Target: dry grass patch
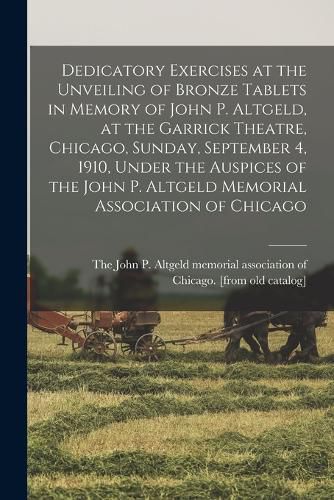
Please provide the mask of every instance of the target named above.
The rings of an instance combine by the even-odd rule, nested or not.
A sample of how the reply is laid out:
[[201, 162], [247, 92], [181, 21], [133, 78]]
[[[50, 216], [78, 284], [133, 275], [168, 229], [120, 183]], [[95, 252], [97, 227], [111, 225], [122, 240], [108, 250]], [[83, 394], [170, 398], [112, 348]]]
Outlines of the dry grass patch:
[[307, 421], [318, 418], [324, 414], [324, 410], [295, 410], [288, 411], [256, 412], [258, 411], [207, 414], [199, 415], [159, 417], [151, 419], [141, 419], [110, 425], [92, 432], [87, 435], [70, 437], [63, 445], [63, 449], [78, 457], [86, 455], [94, 456], [117, 451], [136, 451], [140, 450], [151, 453], [164, 453], [175, 456], [177, 454], [190, 454], [201, 449], [201, 441], [217, 437], [225, 432], [237, 432], [248, 437], [254, 437], [277, 426], [288, 425], [300, 419]]
[[[290, 390], [290, 389], [302, 386], [306, 386], [312, 389], [324, 389], [331, 382], [327, 380], [309, 379], [305, 380], [293, 379], [284, 379], [280, 380], [276, 379], [261, 379], [260, 381], [261, 385], [264, 385], [281, 390]], [[250, 382], [255, 384], [258, 382]]]
[[52, 417], [58, 412], [71, 411], [76, 410], [85, 405], [90, 404], [97, 406], [115, 406], [131, 396], [125, 396], [111, 393], [103, 394], [84, 391], [71, 391], [49, 392], [45, 391], [37, 392], [30, 392], [28, 394], [28, 426], [38, 422], [46, 420]]
[[[280, 390], [292, 390], [293, 388], [297, 388], [301, 386], [306, 386], [312, 389], [324, 389], [330, 382], [327, 380], [312, 380], [284, 379], [280, 380], [274, 379], [262, 379], [255, 381], [247, 381], [247, 384], [254, 385], [255, 387], [259, 384]], [[215, 380], [203, 378], [194, 378], [186, 382], [195, 388], [204, 392], [223, 389], [232, 381], [228, 380], [222, 379]], [[245, 380], [240, 380], [240, 385], [244, 384]]]
[[[302, 497], [309, 491], [315, 488], [323, 486], [326, 487], [334, 487], [334, 481], [328, 480], [318, 480], [320, 481], [315, 480], [301, 481], [292, 480], [288, 480], [287, 485], [295, 492]], [[327, 498], [330, 499], [329, 495]]]
[[66, 341], [68, 345], [64, 347], [57, 345], [61, 340], [61, 336], [53, 334], [49, 334], [28, 326], [28, 334], [27, 343], [28, 353], [32, 354], [36, 357], [46, 358], [59, 358], [61, 359], [72, 352], [72, 349], [70, 341]]
[[[107, 476], [103, 477], [93, 474], [53, 474], [52, 476], [42, 475], [31, 476], [28, 480], [28, 487], [32, 489], [47, 488], [52, 491], [56, 488], [80, 488], [84, 489], [102, 485], [118, 486], [122, 482], [123, 478], [119, 477], [113, 477]], [[308, 481], [297, 481], [287, 480], [286, 483], [292, 490], [299, 495], [303, 495], [313, 488], [321, 486], [321, 485], [334, 487], [334, 481], [327, 480], [323, 481], [310, 480]], [[163, 477], [142, 480], [144, 479], [133, 475], [130, 480], [137, 480], [147, 485], [159, 487], [168, 487], [175, 486], [183, 482], [182, 480]], [[228, 480], [225, 475], [217, 472], [208, 472], [203, 477], [208, 480], [216, 481], [223, 480]]]
[[[113, 477], [109, 476], [101, 477], [93, 473], [91, 474], [55, 474], [51, 476], [44, 475], [36, 475], [29, 478], [28, 484], [29, 488], [51, 488], [49, 489], [58, 488], [85, 488], [103, 485], [119, 485], [123, 478], [119, 476]], [[138, 480], [148, 485], [167, 486], [174, 486], [180, 483], [182, 480], [174, 480], [176, 479], [162, 477], [158, 479], [145, 479], [145, 482], [142, 477], [132, 476], [130, 480]]]

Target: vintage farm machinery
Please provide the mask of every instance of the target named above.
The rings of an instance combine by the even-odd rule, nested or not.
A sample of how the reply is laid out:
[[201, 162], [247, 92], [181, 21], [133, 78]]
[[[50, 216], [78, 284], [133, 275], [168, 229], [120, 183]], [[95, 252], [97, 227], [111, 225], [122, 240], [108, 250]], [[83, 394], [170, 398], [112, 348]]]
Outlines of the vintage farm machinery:
[[[123, 311], [119, 312], [109, 311], [96, 311], [70, 315], [64, 312], [52, 311], [29, 311], [29, 322], [34, 328], [46, 332], [61, 335], [63, 346], [68, 338], [71, 342], [73, 351], [82, 350], [92, 353], [101, 357], [108, 357], [114, 360], [119, 346], [123, 355], [132, 354], [139, 359], [150, 361], [158, 361], [165, 353], [167, 344], [182, 346], [229, 339], [236, 336], [241, 336], [245, 330], [256, 326], [262, 323], [263, 319], [241, 326], [236, 325], [211, 330], [197, 336], [167, 340], [154, 333], [154, 329], [161, 321], [160, 314], [156, 311]], [[276, 318], [285, 313], [281, 313], [271, 316], [270, 320]], [[283, 328], [272, 328], [269, 330], [278, 330]]]
[[33, 327], [45, 332], [61, 335], [64, 346], [66, 338], [70, 340], [74, 351], [81, 349], [100, 356], [115, 358], [119, 345], [123, 354], [134, 354], [138, 357], [150, 361], [157, 361], [166, 349], [166, 345], [162, 338], [152, 332], [161, 321], [160, 314], [156, 311], [123, 311], [119, 312], [109, 311], [96, 311], [79, 314], [69, 315], [63, 312], [53, 311], [29, 311], [29, 322]]

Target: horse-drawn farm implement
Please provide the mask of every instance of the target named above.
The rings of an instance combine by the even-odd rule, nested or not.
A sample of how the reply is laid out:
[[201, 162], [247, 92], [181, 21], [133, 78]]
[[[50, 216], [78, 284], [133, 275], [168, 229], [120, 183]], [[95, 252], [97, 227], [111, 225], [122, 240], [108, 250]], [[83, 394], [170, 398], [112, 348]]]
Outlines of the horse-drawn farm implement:
[[154, 328], [160, 323], [160, 314], [155, 311], [124, 311], [120, 312], [106, 311], [96, 311], [79, 314], [70, 315], [66, 313], [54, 311], [31, 311], [29, 315], [29, 322], [33, 327], [45, 332], [57, 334], [63, 338], [63, 345], [66, 338], [71, 341], [73, 351], [82, 350], [104, 357], [115, 358], [119, 346], [123, 354], [134, 354], [139, 358], [150, 360], [158, 360], [165, 348], [165, 342], [158, 336], [153, 333]]
[[[161, 320], [160, 315], [157, 311], [123, 311], [119, 312], [109, 311], [96, 311], [79, 314], [69, 315], [63, 312], [53, 311], [29, 311], [29, 322], [34, 328], [46, 332], [61, 335], [64, 345], [66, 338], [70, 340], [74, 351], [83, 350], [102, 357], [115, 358], [119, 348], [123, 354], [133, 354], [139, 359], [150, 361], [157, 361], [162, 358], [168, 344], [183, 346], [234, 338], [241, 337], [246, 330], [251, 329], [264, 322], [281, 316], [284, 312], [269, 317], [264, 320], [255, 321], [242, 326], [235, 324], [231, 326], [211, 330], [197, 336], [166, 340], [154, 333], [154, 329], [158, 326]], [[272, 328], [269, 330], [278, 330], [278, 328]]]

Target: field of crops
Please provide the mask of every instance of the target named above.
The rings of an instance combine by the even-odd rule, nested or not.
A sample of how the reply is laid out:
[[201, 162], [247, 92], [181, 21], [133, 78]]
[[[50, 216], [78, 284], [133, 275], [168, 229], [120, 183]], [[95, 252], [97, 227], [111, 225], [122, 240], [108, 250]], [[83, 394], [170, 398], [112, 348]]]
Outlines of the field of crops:
[[[329, 355], [334, 353], [334, 313], [329, 316], [328, 328], [317, 329], [320, 355], [328, 357], [320, 363], [272, 366], [250, 360], [245, 350], [241, 352], [242, 361], [231, 365], [224, 364], [224, 341], [190, 346], [184, 351], [179, 347], [169, 348], [165, 359], [157, 363], [142, 363], [119, 355], [117, 362], [100, 363], [91, 361], [71, 353], [71, 346], [61, 347], [56, 345], [60, 338], [28, 329], [28, 355], [29, 479], [30, 499], [212, 499], [334, 499], [334, 366]], [[164, 338], [175, 338], [199, 334], [222, 323], [222, 312], [164, 312], [157, 332]], [[271, 348], [276, 349], [285, 341], [286, 333], [272, 333], [270, 339]]]

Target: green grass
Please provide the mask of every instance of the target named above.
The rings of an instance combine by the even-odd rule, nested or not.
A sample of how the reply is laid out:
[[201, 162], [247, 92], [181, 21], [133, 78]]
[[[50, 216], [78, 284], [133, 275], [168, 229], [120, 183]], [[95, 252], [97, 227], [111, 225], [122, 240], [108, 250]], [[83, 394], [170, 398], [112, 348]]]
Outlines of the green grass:
[[[71, 353], [70, 348], [56, 346], [56, 336], [29, 331], [28, 402], [29, 406], [29, 498], [34, 499], [210, 499], [329, 499], [334, 497], [334, 366], [331, 362], [334, 349], [334, 315], [330, 314], [328, 328], [319, 330], [319, 349], [323, 358], [320, 363], [270, 366], [260, 362], [254, 362], [247, 351], [241, 351], [241, 361], [230, 366], [224, 363], [224, 343], [217, 342], [191, 346], [186, 352], [172, 346], [164, 360], [158, 363], [146, 364], [130, 358], [118, 358], [116, 362], [100, 363]], [[165, 313], [158, 331], [164, 338], [190, 336], [220, 325], [222, 313]], [[277, 348], [286, 338], [285, 334], [279, 333], [271, 338], [271, 348]]]
[[71, 488], [57, 487], [52, 490], [50, 495], [50, 488], [40, 488], [32, 489], [30, 498], [35, 500], [43, 498], [53, 499], [98, 500], [105, 498], [132, 499], [144, 499], [153, 498], [168, 499], [172, 500], [177, 499], [198, 499], [221, 498], [246, 499], [255, 498], [252, 492], [257, 492], [257, 499], [275, 499], [279, 498], [292, 500], [298, 498], [296, 494], [286, 485], [281, 481], [272, 480], [271, 478], [255, 478], [230, 481], [202, 478], [190, 479], [180, 482], [176, 485], [157, 484], [147, 483], [143, 481], [133, 479], [124, 481], [115, 484], [102, 484], [94, 486], [88, 486], [84, 488]]

